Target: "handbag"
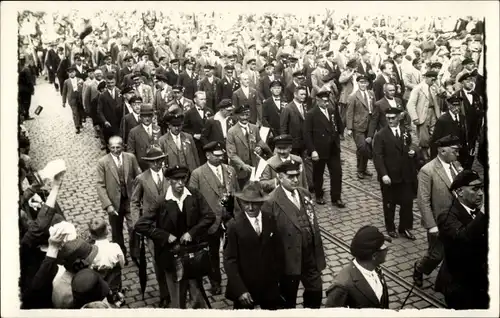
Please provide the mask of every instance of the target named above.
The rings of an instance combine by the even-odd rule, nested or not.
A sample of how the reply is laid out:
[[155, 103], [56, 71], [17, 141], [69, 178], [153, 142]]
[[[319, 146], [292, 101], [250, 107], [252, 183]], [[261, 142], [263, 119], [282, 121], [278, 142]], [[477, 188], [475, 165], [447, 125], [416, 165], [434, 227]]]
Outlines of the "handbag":
[[187, 245], [180, 245], [178, 244], [173, 247], [171, 251], [173, 255], [175, 267], [175, 278], [177, 282], [190, 279], [199, 279], [208, 275], [211, 271], [211, 267], [209, 253], [208, 242], [202, 242], [202, 243]]

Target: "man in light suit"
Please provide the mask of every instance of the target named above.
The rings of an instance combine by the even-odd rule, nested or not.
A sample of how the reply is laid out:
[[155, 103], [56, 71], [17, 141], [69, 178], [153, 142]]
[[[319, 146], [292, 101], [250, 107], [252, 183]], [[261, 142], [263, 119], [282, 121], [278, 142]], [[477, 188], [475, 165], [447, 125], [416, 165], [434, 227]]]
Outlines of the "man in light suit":
[[184, 97], [184, 89], [182, 86], [178, 85], [174, 85], [173, 87], [172, 85], [172, 92], [173, 98], [167, 105], [167, 109], [168, 113], [177, 112], [181, 113], [185, 113], [194, 107], [194, 102], [188, 98]]
[[421, 221], [423, 227], [427, 230], [428, 250], [425, 256], [419, 261], [415, 263], [414, 268], [413, 279], [418, 287], [422, 287], [423, 281], [423, 274], [429, 275], [441, 262], [444, 256], [442, 243], [439, 239], [439, 233], [437, 223], [437, 219], [440, 214], [448, 212], [453, 200], [453, 196], [449, 189], [455, 177], [462, 169], [461, 165], [457, 160], [458, 151], [460, 144], [460, 139], [456, 136], [448, 135], [436, 141], [438, 149], [438, 156], [422, 167], [418, 174], [418, 183], [417, 202], [422, 216]]
[[103, 73], [106, 77], [110, 74], [113, 74], [114, 77], [117, 82], [118, 78], [118, 74], [119, 70], [117, 66], [113, 64], [112, 63], [112, 59], [111, 55], [107, 54], [106, 56], [105, 54], [104, 60], [105, 64], [101, 67], [101, 69]]
[[[245, 72], [249, 77], [249, 86], [255, 90], [259, 89], [260, 85], [259, 80], [260, 82], [260, 78], [259, 74], [256, 69], [257, 68], [256, 63], [256, 58], [252, 58], [248, 60], [248, 68]], [[262, 95], [258, 97], [262, 98]]]
[[152, 88], [148, 85], [144, 84], [144, 79], [140, 77], [142, 76], [135, 75], [131, 78], [134, 82], [134, 86], [136, 91], [136, 95], [141, 97], [142, 98], [144, 103], [147, 104], [152, 104], [153, 100], [153, 95]]
[[82, 101], [82, 94], [83, 80], [76, 77], [76, 67], [69, 67], [67, 71], [68, 71], [69, 78], [64, 81], [62, 93], [62, 104], [65, 108], [67, 100], [71, 108], [73, 117], [74, 124], [76, 129], [76, 133], [79, 134], [82, 127], [82, 122], [84, 118], [84, 113]]
[[419, 141], [419, 145], [426, 161], [430, 155], [429, 151], [430, 141], [436, 121], [440, 116], [440, 110], [435, 91], [432, 84], [437, 80], [437, 72], [429, 71], [424, 74], [425, 80], [414, 88], [411, 93], [407, 105], [407, 109], [413, 124], [415, 124], [417, 128], [417, 136]]
[[412, 66], [410, 70], [405, 70], [403, 74], [404, 81], [405, 87], [405, 91], [403, 96], [403, 100], [408, 101], [411, 92], [422, 80], [422, 75], [420, 71], [422, 67], [422, 61], [418, 58], [417, 58], [412, 61]]
[[120, 246], [125, 256], [125, 264], [128, 265], [126, 249], [123, 236], [123, 223], [125, 219], [127, 228], [130, 236], [134, 225], [130, 209], [130, 199], [132, 195], [132, 189], [134, 178], [142, 172], [134, 155], [129, 153], [123, 152], [123, 141], [121, 137], [114, 136], [109, 139], [109, 145], [110, 153], [99, 159], [97, 166], [97, 180], [96, 184], [97, 192], [99, 198], [103, 209], [108, 213], [112, 234], [112, 240]]
[[226, 210], [226, 206], [222, 205], [224, 201], [231, 199], [235, 192], [239, 190], [236, 173], [234, 168], [223, 163], [225, 152], [225, 147], [222, 142], [213, 141], [206, 144], [203, 148], [206, 154], [207, 162], [203, 165], [197, 168], [192, 173], [189, 182], [190, 187], [197, 190], [201, 193], [216, 216], [216, 220], [208, 230], [208, 235], [210, 257], [212, 268], [212, 272], [209, 276], [211, 287], [211, 294], [216, 295], [221, 293], [221, 279], [219, 250], [226, 223], [230, 217], [231, 211]]
[[238, 118], [238, 124], [235, 124], [228, 132], [226, 142], [227, 153], [231, 166], [235, 167], [240, 188], [243, 188], [246, 183], [250, 179], [253, 168], [257, 168], [259, 158], [255, 153], [259, 154], [259, 156], [270, 156], [272, 152], [265, 142], [261, 140], [258, 127], [250, 123], [249, 124], [250, 108], [246, 105], [241, 105], [233, 111]]
[[169, 125], [169, 132], [160, 137], [158, 142], [163, 152], [167, 155], [166, 164], [168, 167], [181, 166], [186, 166], [191, 173], [195, 169], [200, 166], [200, 162], [196, 145], [192, 136], [188, 133], [182, 131], [184, 120], [184, 115], [176, 113], [167, 116], [167, 121]]
[[326, 68], [326, 61], [325, 57], [322, 56], [317, 59], [317, 63], [318, 65], [315, 70], [312, 71], [311, 76], [312, 89], [311, 92], [311, 98], [314, 99], [316, 95], [321, 89], [325, 83], [323, 79], [327, 74], [328, 76], [328, 71]]
[[[165, 196], [169, 183], [165, 179], [162, 166], [166, 156], [159, 148], [153, 146], [148, 151], [145, 158], [142, 159], [150, 164], [150, 168], [139, 175], [135, 178], [130, 204], [130, 208], [133, 221], [134, 225], [139, 218], [153, 207], [156, 202]], [[159, 308], [167, 308], [170, 301], [170, 296], [168, 290], [164, 273], [157, 265], [153, 257], [153, 263], [160, 293], [160, 299]], [[149, 238], [148, 246], [151, 253], [154, 253], [154, 242]]]
[[334, 283], [330, 286], [326, 292], [327, 299], [326, 303], [326, 307], [331, 308], [335, 307], [362, 308], [374, 308], [389, 309], [389, 299], [388, 288], [383, 274], [380, 265], [385, 262], [388, 249], [386, 243], [393, 241], [389, 238], [384, 236], [376, 227], [367, 225], [360, 228], [355, 235], [351, 243], [350, 250], [355, 259], [353, 260], [336, 275]]
[[250, 109], [250, 115], [249, 122], [260, 127], [262, 122], [262, 103], [259, 96], [258, 97], [257, 91], [249, 86], [250, 80], [248, 74], [242, 73], [240, 76], [241, 87], [235, 91], [232, 96], [232, 102], [235, 108], [237, 108], [242, 105], [249, 105]]
[[371, 146], [372, 138], [368, 136], [368, 130], [373, 112], [374, 106], [374, 96], [372, 92], [367, 90], [369, 84], [368, 77], [364, 75], [357, 76], [357, 80], [359, 89], [353, 94], [349, 96], [346, 117], [347, 135], [352, 136], [355, 142], [357, 150], [356, 152], [357, 162], [357, 177], [362, 180], [366, 177], [371, 177], [373, 174], [367, 170], [368, 156], [366, 153], [367, 149], [367, 144]]
[[152, 143], [153, 139], [153, 129], [152, 125], [153, 109], [151, 105], [143, 104], [140, 112], [141, 124], [135, 127], [129, 132], [127, 144], [127, 152], [134, 154], [138, 160], [140, 166], [143, 171], [147, 170], [149, 168], [149, 164], [145, 161], [141, 159], [146, 156], [147, 151], [150, 147]]
[[264, 169], [260, 178], [260, 182], [264, 191], [269, 192], [273, 191], [277, 186], [277, 174], [276, 170], [279, 165], [283, 162], [290, 160], [300, 163], [300, 167], [299, 186], [303, 188], [308, 189], [308, 185], [306, 175], [304, 168], [302, 164], [302, 157], [292, 154], [291, 155], [293, 141], [292, 136], [288, 135], [279, 135], [274, 138], [275, 150], [276, 154], [272, 157], [267, 160], [267, 165]]

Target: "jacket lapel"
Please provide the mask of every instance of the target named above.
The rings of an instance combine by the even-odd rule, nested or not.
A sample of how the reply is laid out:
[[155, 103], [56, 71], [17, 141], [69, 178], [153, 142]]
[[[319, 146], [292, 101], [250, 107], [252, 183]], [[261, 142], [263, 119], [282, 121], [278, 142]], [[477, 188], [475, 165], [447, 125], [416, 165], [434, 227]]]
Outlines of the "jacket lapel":
[[380, 302], [377, 297], [375, 293], [369, 284], [366, 280], [363, 275], [354, 264], [354, 263], [351, 262], [351, 276], [355, 286], [367, 299], [377, 307], [380, 307]]
[[[150, 140], [149, 134], [146, 131], [143, 125], [141, 125], [141, 137], [146, 144], [149, 144]], [[140, 159], [139, 157], [138, 159]]]
[[[237, 136], [243, 143], [247, 148], [249, 147], [247, 139], [248, 138], [244, 135], [241, 125], [238, 124]], [[247, 133], [250, 133], [250, 128], [249, 128]]]
[[129, 171], [129, 167], [130, 161], [128, 157], [123, 154], [123, 167], [125, 183], [127, 183], [127, 178]]
[[261, 244], [264, 245], [269, 239], [271, 234], [270, 227], [270, 222], [268, 217], [261, 212], [262, 216], [261, 218], [262, 220], [261, 224], [262, 222], [261, 237], [260, 235], [261, 240]]
[[297, 103], [296, 105], [295, 101], [292, 101], [293, 104], [292, 109], [295, 109], [293, 110], [297, 113], [298, 117], [302, 119], [302, 120], [306, 119], [305, 118], [304, 119], [305, 113], [303, 117], [302, 115], [298, 108]]
[[167, 135], [167, 144], [168, 146], [174, 154], [178, 157], [178, 150], [177, 146], [169, 132]]
[[219, 188], [215, 179], [216, 177], [213, 172], [210, 168], [206, 162], [203, 166], [203, 176], [209, 185], [218, 196], [220, 196], [219, 189]]
[[[391, 127], [389, 126], [387, 126], [387, 132], [386, 132], [389, 136], [390, 139], [392, 139], [397, 148], [400, 149], [402, 148], [402, 144], [401, 140], [398, 140], [394, 134]], [[400, 125], [400, 134], [404, 133], [403, 132]]]
[[435, 168], [436, 172], [445, 183], [448, 188], [450, 188], [451, 184], [451, 180], [448, 177], [442, 164], [436, 156]]
[[364, 100], [362, 93], [361, 95], [361, 91], [358, 90], [356, 93], [356, 96], [359, 101], [367, 108], [368, 108], [368, 106], [365, 101], [365, 98]]
[[111, 171], [113, 175], [118, 183], [120, 182], [119, 179], [116, 163], [114, 161], [111, 154], [109, 154], [108, 160], [108, 164], [111, 168]]
[[158, 195], [162, 194], [158, 191], [158, 187], [156, 185], [152, 176], [152, 172], [151, 169], [148, 169], [148, 170], [145, 177], [147, 186], [148, 186], [152, 194], [153, 193], [157, 193]]
[[284, 191], [280, 186], [276, 191], [277, 191], [276, 203], [278, 204], [288, 217], [293, 224], [298, 228], [300, 229], [300, 226], [295, 212], [298, 210], [296, 206], [289, 200]]

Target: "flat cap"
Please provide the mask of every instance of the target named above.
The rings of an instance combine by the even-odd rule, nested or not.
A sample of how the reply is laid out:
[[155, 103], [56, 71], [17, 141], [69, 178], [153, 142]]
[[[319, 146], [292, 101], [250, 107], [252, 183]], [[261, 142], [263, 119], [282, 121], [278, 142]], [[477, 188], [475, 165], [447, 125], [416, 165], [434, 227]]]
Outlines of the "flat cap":
[[426, 77], [430, 77], [437, 78], [438, 74], [437, 72], [433, 71], [428, 71], [423, 75]]
[[223, 69], [228, 70], [234, 70], [234, 66], [232, 65], [227, 65], [223, 67], [225, 68]]
[[473, 59], [469, 58], [465, 58], [462, 62], [461, 64], [464, 66], [468, 64], [471, 64], [475, 63]]
[[319, 91], [316, 95], [317, 98], [327, 98], [329, 97], [331, 92], [326, 88], [324, 87], [319, 90]]
[[184, 115], [181, 113], [176, 113], [174, 114], [170, 114], [166, 116], [166, 120], [170, 125], [175, 126], [179, 126], [183, 124], [184, 120]]
[[134, 96], [128, 101], [132, 104], [133, 103], [138, 103], [136, 102], [142, 103], [143, 101], [142, 97], [138, 96]]
[[471, 73], [466, 72], [460, 76], [458, 80], [458, 82], [461, 82], [469, 78], [473, 77], [475, 76]]
[[247, 63], [248, 64], [250, 64], [256, 62], [256, 59], [254, 58], [252, 58], [248, 60]]
[[395, 107], [391, 107], [385, 111], [386, 115], [390, 114], [395, 115], [397, 115], [401, 113], [403, 111], [400, 109]]
[[446, 100], [447, 102], [448, 103], [452, 105], [458, 106], [460, 105], [462, 100], [457, 96], [455, 95], [453, 95]]
[[300, 163], [296, 161], [292, 160], [288, 160], [281, 163], [277, 166], [276, 171], [278, 173], [284, 173], [288, 175], [299, 175], [300, 173]]
[[223, 109], [228, 108], [233, 106], [231, 99], [222, 99], [217, 106], [219, 110], [220, 109]]
[[134, 92], [134, 87], [130, 86], [126, 86], [126, 88], [125, 86], [121, 92], [123, 95], [126, 94], [133, 92]]
[[439, 70], [442, 66], [442, 63], [438, 62], [433, 62], [435, 63], [431, 63], [430, 68], [439, 68]]
[[366, 76], [362, 74], [360, 75], [356, 78], [357, 83], [358, 82], [363, 81], [368, 81], [368, 80], [367, 76]]
[[176, 84], [172, 86], [172, 90], [174, 90], [183, 91], [184, 89], [184, 87], [182, 85]]
[[175, 59], [170, 60], [170, 64], [177, 63], [179, 63], [179, 59], [173, 58]]
[[274, 79], [276, 80], [271, 81], [269, 85], [269, 89], [270, 88], [277, 86], [283, 87], [283, 85], [280, 80]]
[[356, 59], [352, 59], [348, 61], [346, 65], [346, 67], [351, 68], [355, 68], [357, 65], [357, 61]]
[[[453, 182], [450, 187], [450, 191], [456, 190], [462, 187], [471, 185], [471, 183], [477, 180], [481, 180], [479, 175], [476, 171], [472, 170], [464, 170], [459, 173], [455, 177]], [[477, 183], [478, 185], [483, 183], [481, 182], [482, 183]]]
[[185, 167], [187, 166], [181, 166], [177, 165], [166, 169], [164, 175], [166, 178], [175, 179], [181, 179], [186, 177], [189, 173], [189, 168]]
[[275, 144], [275, 146], [287, 146], [287, 147], [293, 144], [293, 138], [291, 135], [287, 134], [283, 134], [275, 137], [273, 140]]
[[167, 77], [161, 74], [156, 74], [155, 77], [156, 80], [167, 83], [168, 81]]
[[460, 146], [460, 140], [457, 136], [453, 135], [447, 135], [435, 141], [435, 145], [438, 147], [445, 147], [456, 146]]
[[242, 105], [241, 105], [234, 109], [234, 113], [236, 114], [240, 114], [244, 112], [250, 111], [250, 109], [249, 105], [245, 104], [244, 104]]
[[203, 150], [206, 152], [211, 152], [215, 155], [223, 155], [225, 152], [225, 148], [221, 142], [213, 141], [212, 141], [203, 146]]
[[356, 233], [353, 238], [351, 242], [350, 249], [352, 255], [357, 258], [360, 257], [368, 257], [372, 255], [376, 252], [381, 250], [385, 243], [386, 242], [391, 242], [392, 240], [388, 237], [384, 236], [375, 226], [367, 225], [360, 228]]
[[302, 70], [297, 70], [299, 71], [296, 71], [292, 74], [294, 78], [295, 77], [304, 76], [304, 74]]

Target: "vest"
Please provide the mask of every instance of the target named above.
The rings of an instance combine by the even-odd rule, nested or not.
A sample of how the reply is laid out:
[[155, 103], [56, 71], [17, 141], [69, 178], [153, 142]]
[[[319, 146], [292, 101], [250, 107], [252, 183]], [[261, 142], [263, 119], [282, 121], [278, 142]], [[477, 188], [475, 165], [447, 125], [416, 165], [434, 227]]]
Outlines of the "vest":
[[301, 229], [303, 246], [304, 247], [306, 248], [312, 245], [313, 239], [313, 230], [306, 212], [305, 208], [305, 204], [301, 197], [300, 202], [301, 200], [301, 206], [300, 210], [296, 210], [296, 214], [298, 222], [299, 225]]
[[120, 185], [120, 189], [122, 198], [126, 198], [128, 197], [126, 185], [125, 180], [124, 170], [123, 166], [124, 164], [123, 162], [120, 168], [117, 168]]

